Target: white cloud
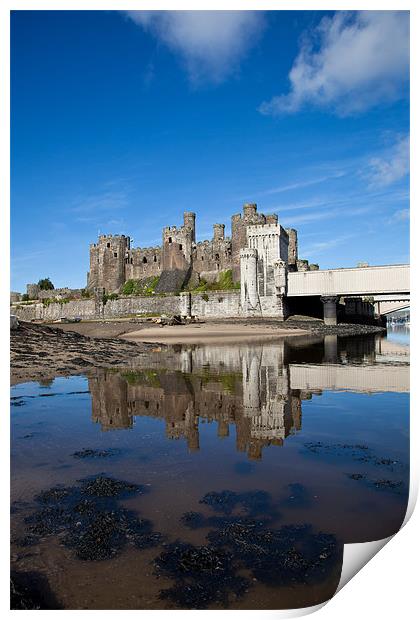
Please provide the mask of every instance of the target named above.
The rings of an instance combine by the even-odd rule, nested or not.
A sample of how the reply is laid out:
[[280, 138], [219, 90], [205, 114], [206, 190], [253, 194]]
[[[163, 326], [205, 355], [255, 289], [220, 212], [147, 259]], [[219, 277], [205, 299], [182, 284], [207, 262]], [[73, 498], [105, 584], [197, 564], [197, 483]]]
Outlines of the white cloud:
[[341, 117], [359, 113], [376, 105], [400, 99], [408, 95], [409, 63], [409, 11], [361, 11], [359, 12], [338, 12], [331, 18], [323, 18], [315, 30], [306, 36], [289, 74], [290, 88], [289, 92], [273, 98], [260, 106], [260, 113], [276, 115], [296, 112], [304, 106], [308, 104], [331, 109]]
[[251, 46], [256, 42], [264, 26], [264, 21], [262, 13], [257, 11], [196, 11], [126, 11], [129, 17], [137, 24], [152, 33], [174, 52], [180, 55], [186, 66], [190, 79], [194, 82], [208, 81], [217, 83], [222, 81], [234, 71]]
[[383, 157], [376, 157], [370, 159], [366, 176], [369, 182], [370, 187], [380, 187], [387, 186], [407, 176], [409, 172], [409, 159], [410, 155], [409, 148], [409, 137], [406, 136], [399, 139], [396, 144], [385, 153]]
[[404, 208], [406, 209], [402, 209], [395, 211], [391, 218], [389, 219], [388, 223], [393, 224], [398, 223], [405, 222], [409, 221], [410, 217], [410, 212], [408, 208]]

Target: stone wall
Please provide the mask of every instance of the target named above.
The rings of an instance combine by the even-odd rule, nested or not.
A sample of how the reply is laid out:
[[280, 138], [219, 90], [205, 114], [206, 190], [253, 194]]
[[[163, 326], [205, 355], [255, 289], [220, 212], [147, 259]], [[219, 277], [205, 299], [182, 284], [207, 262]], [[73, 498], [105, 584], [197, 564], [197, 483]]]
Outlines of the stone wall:
[[89, 300], [76, 300], [65, 303], [53, 303], [46, 305], [39, 303], [13, 306], [13, 312], [21, 319], [25, 321], [31, 321], [32, 319], [43, 320], [56, 320], [62, 317], [71, 318], [79, 317], [83, 319], [91, 319], [95, 318], [95, 300], [87, 299]]
[[69, 301], [65, 303], [52, 303], [45, 306], [41, 303], [13, 306], [13, 313], [23, 320], [29, 321], [33, 319], [52, 321], [62, 317], [71, 318], [93, 319], [98, 318], [113, 318], [127, 316], [134, 314], [164, 314], [171, 315], [181, 313], [181, 297], [173, 296], [141, 297], [137, 296], [122, 298], [114, 300], [109, 300], [104, 304], [100, 304], [99, 311], [95, 310], [95, 299]]
[[71, 289], [67, 287], [62, 288], [46, 290], [40, 290], [38, 294], [38, 299], [41, 300], [46, 299], [65, 298], [69, 298], [80, 299], [82, 296], [82, 289]]
[[200, 318], [216, 318], [237, 317], [240, 313], [240, 291], [237, 290], [233, 291], [214, 291], [203, 293], [191, 294], [191, 314]]
[[22, 297], [21, 293], [12, 291], [10, 293], [10, 303], [13, 303], [21, 301]]
[[156, 314], [158, 315], [165, 314], [169, 316], [176, 314], [180, 314], [180, 307], [181, 299], [177, 294], [172, 296], [158, 296], [142, 297], [136, 296], [112, 300], [108, 300], [103, 309], [103, 314], [104, 318], [108, 318], [131, 315], [132, 314]]
[[128, 251], [128, 254], [125, 259], [125, 279], [126, 281], [131, 279], [140, 280], [150, 277], [160, 275], [161, 271], [161, 254], [162, 254], [160, 246], [155, 247], [145, 248], [135, 248]]

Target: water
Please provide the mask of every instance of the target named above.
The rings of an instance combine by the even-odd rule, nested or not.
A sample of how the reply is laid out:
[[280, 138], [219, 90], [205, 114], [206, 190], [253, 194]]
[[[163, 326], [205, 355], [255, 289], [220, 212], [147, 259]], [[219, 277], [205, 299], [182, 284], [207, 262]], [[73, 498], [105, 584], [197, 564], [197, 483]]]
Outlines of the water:
[[[329, 336], [324, 339], [296, 337], [268, 344], [225, 346], [179, 346], [151, 354], [144, 368], [98, 369], [85, 376], [57, 378], [53, 382], [17, 384], [12, 390], [12, 569], [46, 577], [52, 597], [66, 609], [151, 609], [176, 607], [290, 608], [313, 605], [332, 597], [340, 578], [342, 544], [375, 540], [395, 534], [404, 519], [408, 496], [409, 472], [409, 347], [403, 339], [374, 336], [345, 339]], [[116, 499], [106, 510], [124, 508], [149, 521], [151, 530], [163, 534], [156, 546], [138, 549], [129, 535], [108, 559], [89, 561], [65, 542], [71, 527], [84, 527], [74, 520], [54, 533], [37, 536], [26, 546], [22, 544], [31, 527], [26, 518], [43, 508], [35, 497], [54, 486], [80, 487], [80, 481], [99, 474], [143, 486], [143, 492]], [[215, 584], [214, 567], [201, 573], [168, 570], [175, 556], [170, 543], [177, 541], [198, 547], [209, 545], [208, 535], [218, 553], [230, 553], [228, 567]], [[258, 532], [247, 539], [243, 531], [226, 541], [226, 525], [238, 518]], [[270, 542], [250, 552], [249, 544], [275, 530], [284, 543], [280, 549]], [[289, 541], [284, 525], [301, 526], [308, 526]], [[86, 449], [102, 451], [102, 455], [79, 458], [74, 454]], [[166, 551], [166, 559], [155, 562]]]

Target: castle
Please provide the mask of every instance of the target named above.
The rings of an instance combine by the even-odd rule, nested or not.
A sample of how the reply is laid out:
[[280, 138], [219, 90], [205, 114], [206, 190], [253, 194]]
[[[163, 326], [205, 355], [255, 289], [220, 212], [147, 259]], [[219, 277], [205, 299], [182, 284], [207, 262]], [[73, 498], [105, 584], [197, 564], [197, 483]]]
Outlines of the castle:
[[[267, 275], [266, 265], [273, 267], [275, 259], [283, 260], [288, 271], [295, 271], [317, 269], [318, 265], [309, 265], [307, 261], [298, 259], [297, 231], [293, 229], [285, 229], [278, 224], [278, 216], [274, 214], [266, 215], [258, 212], [256, 203], [244, 204], [242, 214], [234, 214], [231, 218], [231, 237], [225, 237], [225, 224], [213, 224], [213, 239], [196, 242], [196, 214], [192, 212], [184, 212], [184, 222], [181, 227], [169, 226], [163, 229], [161, 246], [145, 248], [131, 248], [130, 237], [123, 235], [100, 235], [97, 243], [90, 245], [90, 267], [87, 284], [88, 289], [102, 288], [107, 293], [119, 293], [125, 282], [132, 280], [143, 280], [153, 277], [160, 277], [155, 289], [157, 293], [180, 291], [188, 282], [197, 284], [203, 279], [209, 282], [216, 282], [223, 271], [232, 270], [233, 282], [241, 281], [241, 260], [247, 269], [253, 270], [252, 262], [257, 262], [257, 252], [259, 248], [259, 263], [263, 258], [265, 266], [261, 264], [259, 269]], [[268, 296], [267, 284], [270, 279], [266, 277], [263, 286]], [[251, 290], [251, 305], [255, 296]], [[255, 264], [255, 276], [259, 266]], [[245, 289], [244, 282], [241, 289]]]

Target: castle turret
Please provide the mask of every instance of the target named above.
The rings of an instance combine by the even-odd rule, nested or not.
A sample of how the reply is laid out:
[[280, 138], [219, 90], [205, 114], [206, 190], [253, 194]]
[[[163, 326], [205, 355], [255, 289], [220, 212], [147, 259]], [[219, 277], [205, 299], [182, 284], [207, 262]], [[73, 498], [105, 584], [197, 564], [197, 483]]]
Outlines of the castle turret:
[[214, 224], [213, 227], [213, 240], [215, 241], [219, 241], [224, 239], [225, 235], [225, 225], [223, 224]]
[[184, 212], [183, 216], [184, 218], [184, 227], [189, 228], [192, 230], [192, 242], [196, 242], [196, 233], [195, 228], [196, 214], [193, 212]]
[[286, 231], [288, 235], [289, 239], [288, 259], [288, 263], [289, 267], [292, 271], [296, 271], [297, 267], [298, 253], [298, 246], [297, 231], [289, 227]]
[[241, 308], [243, 313], [247, 314], [259, 311], [259, 301], [257, 287], [257, 263], [258, 253], [256, 249], [252, 248], [245, 248], [240, 251], [240, 265], [241, 287]]
[[255, 203], [245, 203], [243, 206], [243, 214], [245, 219], [251, 218], [256, 215], [257, 211], [257, 204]]

